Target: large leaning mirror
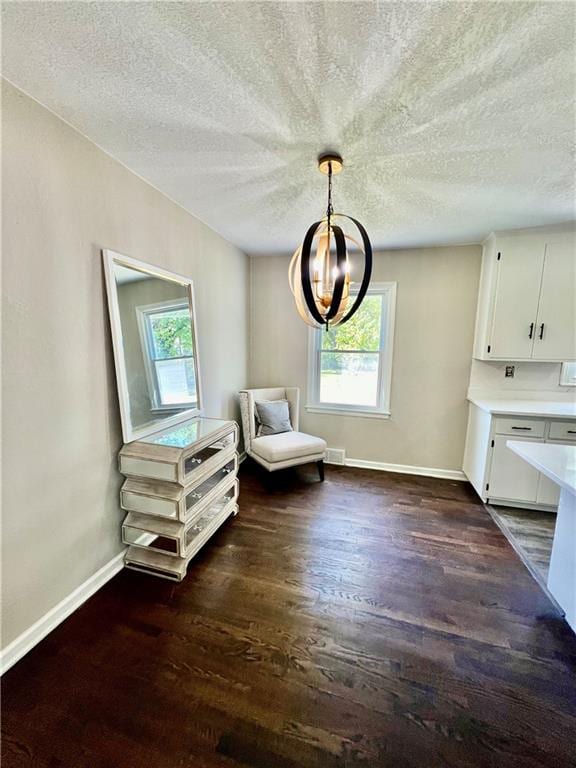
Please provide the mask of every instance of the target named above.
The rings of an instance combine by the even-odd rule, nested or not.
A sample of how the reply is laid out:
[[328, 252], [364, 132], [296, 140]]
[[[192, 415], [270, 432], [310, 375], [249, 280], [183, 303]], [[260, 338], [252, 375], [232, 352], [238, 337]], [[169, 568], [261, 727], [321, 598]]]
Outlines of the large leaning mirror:
[[192, 280], [109, 250], [103, 250], [103, 256], [124, 442], [136, 440], [199, 414], [201, 410], [200, 378]]

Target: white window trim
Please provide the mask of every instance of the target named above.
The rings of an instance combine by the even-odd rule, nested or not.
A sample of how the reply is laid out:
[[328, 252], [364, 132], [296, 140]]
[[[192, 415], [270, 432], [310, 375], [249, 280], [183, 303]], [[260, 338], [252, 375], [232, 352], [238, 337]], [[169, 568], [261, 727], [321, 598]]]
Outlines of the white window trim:
[[393, 348], [397, 282], [383, 282], [381, 283], [371, 283], [366, 295], [385, 295], [385, 300], [381, 320], [380, 353], [380, 363], [378, 375], [378, 405], [374, 407], [319, 402], [320, 382], [320, 350], [322, 329], [310, 328], [308, 344], [308, 401], [305, 407], [306, 412], [336, 415], [386, 419], [390, 418], [390, 400], [393, 354]]
[[[173, 299], [162, 302], [147, 305], [143, 305], [135, 307], [143, 355], [145, 373], [152, 406], [150, 410], [155, 413], [175, 411], [181, 409], [185, 404], [163, 404], [159, 402], [160, 392], [154, 362], [150, 357], [150, 330], [147, 318], [152, 313], [174, 309], [189, 308], [189, 301], [185, 298], [180, 299]], [[195, 354], [185, 357], [190, 357], [196, 366]]]
[[576, 369], [576, 362], [566, 362], [561, 364], [560, 386], [576, 386], [576, 370], [571, 375], [570, 370], [572, 369]]

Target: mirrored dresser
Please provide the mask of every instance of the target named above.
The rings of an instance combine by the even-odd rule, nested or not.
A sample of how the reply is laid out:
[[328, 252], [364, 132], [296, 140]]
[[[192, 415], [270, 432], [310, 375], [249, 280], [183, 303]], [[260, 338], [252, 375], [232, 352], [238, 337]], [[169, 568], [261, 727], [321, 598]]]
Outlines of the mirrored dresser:
[[128, 545], [124, 564], [129, 568], [179, 582], [185, 577], [189, 562], [208, 540], [229, 517], [237, 514], [238, 482], [238, 425], [233, 421], [196, 417], [124, 445], [119, 454], [119, 470], [126, 478], [121, 490], [121, 506], [127, 513], [122, 526], [122, 541]]

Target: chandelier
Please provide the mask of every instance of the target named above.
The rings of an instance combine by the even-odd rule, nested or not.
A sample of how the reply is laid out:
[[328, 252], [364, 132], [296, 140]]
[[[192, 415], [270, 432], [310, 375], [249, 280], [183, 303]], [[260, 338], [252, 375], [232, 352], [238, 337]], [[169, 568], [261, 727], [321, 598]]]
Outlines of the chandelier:
[[[348, 321], [359, 308], [369, 286], [372, 268], [372, 249], [368, 234], [360, 222], [349, 216], [334, 213], [332, 203], [332, 176], [342, 172], [343, 160], [338, 154], [323, 154], [318, 159], [318, 169], [328, 176], [328, 195], [326, 216], [309, 227], [302, 243], [293, 255], [289, 268], [289, 281], [299, 315], [309, 325], [316, 328], [325, 326], [327, 330]], [[349, 249], [358, 251], [363, 256], [363, 274], [358, 292], [351, 296], [351, 267]], [[343, 219], [352, 222], [358, 231], [361, 241], [342, 231]]]

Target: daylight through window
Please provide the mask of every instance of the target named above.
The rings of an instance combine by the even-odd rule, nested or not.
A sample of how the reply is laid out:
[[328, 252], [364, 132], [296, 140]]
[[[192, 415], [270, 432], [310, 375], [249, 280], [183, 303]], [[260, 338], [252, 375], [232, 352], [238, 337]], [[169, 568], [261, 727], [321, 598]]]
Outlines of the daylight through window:
[[182, 405], [188, 406], [197, 402], [197, 392], [189, 307], [187, 302], [157, 305], [151, 308], [139, 308], [139, 323], [143, 340], [143, 348], [151, 397], [155, 408], [169, 408]]
[[328, 331], [317, 329], [312, 332], [311, 345], [309, 407], [329, 410], [333, 409], [386, 414], [389, 407], [389, 384], [392, 355], [393, 319], [395, 292], [395, 283], [373, 286], [352, 319], [344, 324]]

